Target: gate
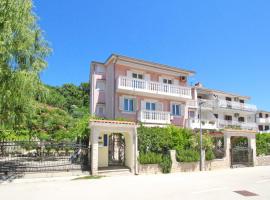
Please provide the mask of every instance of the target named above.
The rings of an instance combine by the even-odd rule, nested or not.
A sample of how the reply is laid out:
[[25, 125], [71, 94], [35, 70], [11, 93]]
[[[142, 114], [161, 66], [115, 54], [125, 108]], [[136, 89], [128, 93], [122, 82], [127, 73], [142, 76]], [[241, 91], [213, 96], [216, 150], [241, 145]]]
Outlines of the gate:
[[109, 140], [109, 165], [112, 166], [122, 166], [126, 163], [124, 163], [125, 159], [125, 143], [124, 136], [120, 133], [114, 133], [110, 135]]
[[247, 147], [235, 147], [231, 149], [231, 167], [244, 166], [249, 167], [253, 166], [253, 150]]
[[85, 145], [74, 143], [69, 142], [69, 143], [62, 142], [62, 143], [49, 142], [33, 141], [0, 141], [0, 173], [7, 173], [12, 172], [16, 173], [33, 172], [43, 172], [60, 171], [83, 170], [90, 170], [90, 149]]

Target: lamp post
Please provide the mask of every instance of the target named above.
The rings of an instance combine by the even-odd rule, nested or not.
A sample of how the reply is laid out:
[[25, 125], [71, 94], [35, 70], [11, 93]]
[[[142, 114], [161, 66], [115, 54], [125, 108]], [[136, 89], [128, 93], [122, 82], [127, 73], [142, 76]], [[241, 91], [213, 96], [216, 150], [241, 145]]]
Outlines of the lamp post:
[[199, 113], [200, 129], [200, 171], [204, 170], [203, 169], [203, 154], [202, 156], [203, 152], [203, 136], [202, 127], [201, 116], [202, 112], [201, 109], [202, 105], [206, 102], [204, 102], [201, 100], [199, 100]]

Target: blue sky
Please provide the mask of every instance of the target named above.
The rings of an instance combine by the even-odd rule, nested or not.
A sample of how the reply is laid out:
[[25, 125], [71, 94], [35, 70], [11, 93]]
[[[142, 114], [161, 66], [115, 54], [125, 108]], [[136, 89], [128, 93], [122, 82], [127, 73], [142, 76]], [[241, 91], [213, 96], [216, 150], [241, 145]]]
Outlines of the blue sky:
[[270, 1], [264, 0], [253, 1], [249, 0], [203, 0], [191, 0], [185, 1], [181, 0], [159, 1], [150, 0], [146, 1], [140, 0], [112, 0], [45, 0], [41, 1], [35, 0], [35, 11], [40, 18], [39, 23], [41, 27], [45, 32], [46, 39], [50, 42], [54, 52], [48, 59], [48, 67], [42, 74], [42, 80], [46, 83], [52, 85], [60, 85], [64, 83], [71, 83], [78, 84], [89, 80], [89, 65], [92, 60], [103, 61], [112, 53], [116, 53], [147, 60], [197, 71], [196, 76], [191, 79], [192, 84], [199, 81], [207, 87], [252, 96], [251, 102], [257, 104], [260, 109], [270, 109]]

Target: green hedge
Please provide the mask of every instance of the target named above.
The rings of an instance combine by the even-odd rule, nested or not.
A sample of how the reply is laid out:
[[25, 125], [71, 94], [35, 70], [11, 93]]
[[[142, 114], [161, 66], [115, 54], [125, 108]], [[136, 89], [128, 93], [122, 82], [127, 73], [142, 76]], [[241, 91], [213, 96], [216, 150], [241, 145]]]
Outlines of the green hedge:
[[270, 134], [265, 133], [263, 134], [257, 134], [256, 137], [256, 143], [257, 153], [258, 157], [260, 155], [270, 155]]
[[162, 162], [162, 154], [158, 154], [153, 152], [149, 152], [147, 153], [140, 153], [138, 159], [138, 160], [140, 163], [141, 164], [158, 164]]
[[196, 162], [200, 160], [200, 155], [198, 151], [196, 150], [190, 149], [188, 150], [177, 150], [176, 159], [179, 162]]
[[216, 158], [214, 153], [213, 150], [206, 150], [205, 158], [207, 161], [214, 160]]

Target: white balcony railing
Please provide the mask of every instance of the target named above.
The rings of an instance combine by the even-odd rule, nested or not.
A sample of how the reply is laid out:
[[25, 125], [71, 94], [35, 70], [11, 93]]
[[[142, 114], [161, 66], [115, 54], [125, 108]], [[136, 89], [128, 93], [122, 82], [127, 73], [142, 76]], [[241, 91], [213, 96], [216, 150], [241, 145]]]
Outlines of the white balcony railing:
[[257, 130], [257, 124], [253, 122], [242, 122], [236, 121], [222, 120], [218, 120], [219, 128], [219, 129], [228, 128], [239, 129], [237, 128], [244, 130]]
[[232, 109], [246, 111], [252, 112], [256, 112], [257, 110], [257, 109], [256, 105], [246, 104], [247, 103], [234, 102], [223, 100], [208, 100], [202, 99], [201, 101], [203, 102], [201, 106], [202, 106], [202, 109], [210, 109], [221, 108]]
[[[201, 122], [202, 122], [201, 125], [202, 129], [206, 129], [213, 130], [218, 129], [218, 128], [217, 124], [218, 125], [216, 120], [212, 120], [202, 119]], [[189, 128], [194, 129], [199, 129], [200, 127], [200, 120], [198, 119], [190, 119], [188, 120], [189, 126], [188, 124]]]
[[171, 123], [170, 118], [170, 112], [158, 111], [154, 111], [142, 110], [139, 112], [138, 119], [139, 121], [144, 123], [148, 123], [165, 124], [169, 124]]
[[135, 91], [142, 92], [150, 93], [154, 94], [172, 96], [179, 97], [188, 99], [192, 99], [191, 92], [191, 88], [182, 86], [168, 84], [164, 84], [159, 82], [147, 81], [148, 80], [135, 79], [123, 76], [119, 76], [118, 81], [118, 89], [122, 89]]
[[270, 118], [257, 118], [257, 122], [261, 124], [270, 124]]
[[235, 109], [239, 110], [243, 110], [247, 111], [256, 112], [257, 110], [257, 109], [256, 105], [254, 105], [243, 103], [230, 101], [222, 100], [217, 101], [219, 102], [219, 107], [224, 108]]

